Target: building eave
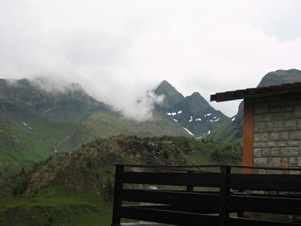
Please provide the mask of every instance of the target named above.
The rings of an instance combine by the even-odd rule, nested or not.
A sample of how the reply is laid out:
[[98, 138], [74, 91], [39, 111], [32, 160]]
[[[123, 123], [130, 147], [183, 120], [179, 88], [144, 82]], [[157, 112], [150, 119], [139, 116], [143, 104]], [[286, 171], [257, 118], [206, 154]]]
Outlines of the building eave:
[[217, 93], [210, 96], [210, 101], [214, 101], [218, 102], [234, 100], [252, 98], [256, 98], [270, 96], [281, 95], [301, 92], [301, 82], [294, 82], [296, 83], [291, 83], [279, 85], [264, 87], [250, 88], [237, 90], [233, 91], [229, 91]]

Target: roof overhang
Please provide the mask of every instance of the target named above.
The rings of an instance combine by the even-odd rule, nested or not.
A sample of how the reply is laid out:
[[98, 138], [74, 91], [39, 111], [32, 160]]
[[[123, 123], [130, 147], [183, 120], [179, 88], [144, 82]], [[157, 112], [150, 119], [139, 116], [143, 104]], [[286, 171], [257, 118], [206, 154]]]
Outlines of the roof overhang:
[[280, 95], [295, 93], [301, 92], [301, 82], [295, 82], [297, 83], [292, 83], [279, 85], [264, 87], [251, 88], [239, 90], [222, 92], [214, 94], [210, 96], [210, 101], [214, 101], [218, 102], [234, 100], [243, 99], [255, 98], [262, 97]]

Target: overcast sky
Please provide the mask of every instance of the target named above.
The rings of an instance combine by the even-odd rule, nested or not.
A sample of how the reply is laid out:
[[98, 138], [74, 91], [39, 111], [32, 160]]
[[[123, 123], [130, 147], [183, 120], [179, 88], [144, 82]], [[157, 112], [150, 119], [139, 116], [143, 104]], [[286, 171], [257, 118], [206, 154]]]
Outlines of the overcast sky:
[[[0, 0], [0, 78], [11, 78], [16, 79], [43, 76], [81, 83], [88, 93], [96, 98], [124, 111], [127, 116], [135, 116], [141, 114], [143, 106], [137, 106], [136, 99], [144, 95], [147, 90], [156, 87], [162, 80], [166, 80], [185, 96], [198, 92], [209, 101], [210, 94], [231, 90], [256, 87], [264, 75], [271, 71], [294, 68], [301, 69], [301, 0], [180, 0], [104, 0]], [[212, 106], [230, 116], [236, 115], [239, 100], [222, 103], [209, 102]]]

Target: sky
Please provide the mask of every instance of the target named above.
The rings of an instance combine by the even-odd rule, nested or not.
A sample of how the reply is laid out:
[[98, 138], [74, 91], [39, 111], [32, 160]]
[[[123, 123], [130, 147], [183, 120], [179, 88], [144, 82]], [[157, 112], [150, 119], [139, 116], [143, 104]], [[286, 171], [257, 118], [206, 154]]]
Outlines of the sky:
[[[141, 120], [149, 118], [152, 102], [162, 100], [152, 95], [151, 99], [142, 99], [147, 90], [151, 90], [158, 86], [165, 79], [186, 97], [197, 91], [209, 101], [210, 95], [219, 92], [256, 87], [266, 73], [280, 69], [301, 69], [301, 1], [296, 0], [182, 0], [52, 0], [0, 0], [0, 78], [11, 79], [45, 77], [52, 80], [58, 85], [67, 82], [80, 83], [89, 94], [99, 100], [109, 104], [123, 112], [125, 116]], [[213, 107], [230, 117], [237, 113], [239, 100], [219, 103], [209, 102]]]

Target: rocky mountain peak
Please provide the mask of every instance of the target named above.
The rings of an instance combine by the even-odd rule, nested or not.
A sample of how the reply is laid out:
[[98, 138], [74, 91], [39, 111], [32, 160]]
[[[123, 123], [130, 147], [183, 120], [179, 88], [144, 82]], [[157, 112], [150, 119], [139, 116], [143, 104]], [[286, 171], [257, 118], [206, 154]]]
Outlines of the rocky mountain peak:
[[155, 90], [155, 94], [159, 96], [162, 95], [164, 96], [164, 99], [160, 106], [165, 109], [168, 109], [174, 105], [180, 102], [184, 99], [184, 96], [175, 89], [171, 84], [164, 80], [161, 83]]
[[259, 87], [264, 87], [274, 85], [281, 85], [281, 84], [297, 82], [301, 82], [301, 71], [296, 69], [292, 69], [288, 70], [278, 70], [267, 74], [263, 77], [258, 86]]

